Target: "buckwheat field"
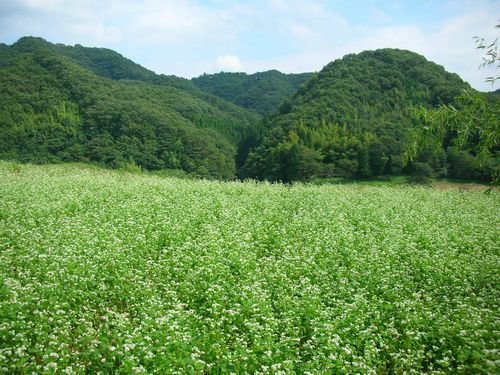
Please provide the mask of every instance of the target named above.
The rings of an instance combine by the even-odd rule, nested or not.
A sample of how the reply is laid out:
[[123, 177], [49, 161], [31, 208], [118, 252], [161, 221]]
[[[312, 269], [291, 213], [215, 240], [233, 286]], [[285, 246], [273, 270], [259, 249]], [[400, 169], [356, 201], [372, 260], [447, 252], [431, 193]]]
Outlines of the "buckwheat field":
[[498, 192], [443, 190], [419, 187], [319, 186], [204, 181], [129, 174], [75, 166], [31, 166], [0, 162], [0, 374], [123, 374], [136, 373], [181, 374], [207, 374], [458, 373], [499, 373], [499, 258], [500, 198]]

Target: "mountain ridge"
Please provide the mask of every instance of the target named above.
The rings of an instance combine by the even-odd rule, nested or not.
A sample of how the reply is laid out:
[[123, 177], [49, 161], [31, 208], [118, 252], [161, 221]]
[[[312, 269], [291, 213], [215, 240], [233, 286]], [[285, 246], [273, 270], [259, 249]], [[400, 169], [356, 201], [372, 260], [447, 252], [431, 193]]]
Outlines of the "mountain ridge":
[[423, 151], [415, 162], [405, 166], [405, 152], [412, 127], [417, 126], [412, 117], [412, 108], [423, 106], [429, 108], [444, 104], [454, 103], [454, 98], [466, 90], [472, 90], [457, 74], [447, 72], [444, 68], [411, 51], [395, 49], [380, 49], [345, 56], [328, 64], [298, 89], [296, 93], [280, 107], [270, 120], [269, 130], [256, 149], [251, 152], [245, 166], [243, 176], [253, 178], [284, 181], [305, 180], [317, 177], [366, 178], [375, 176], [405, 173], [413, 173], [420, 167], [432, 175], [486, 179], [491, 173], [491, 165], [481, 167], [474, 156], [455, 148], [452, 142], [453, 134], [449, 134], [447, 142], [437, 155]]
[[239, 105], [245, 108], [254, 110], [261, 115], [275, 111], [283, 101], [296, 92], [300, 85], [307, 81], [314, 73], [310, 73], [286, 74], [274, 69], [266, 71], [251, 74], [243, 73], [234, 73], [222, 72], [214, 74], [204, 74], [191, 80], [196, 86], [203, 90]]
[[[348, 177], [364, 178], [385, 174], [411, 173], [415, 165], [405, 166], [403, 162], [405, 146], [412, 126], [411, 107], [430, 107], [451, 103], [462, 90], [472, 88], [457, 75], [411, 51], [395, 49], [383, 49], [347, 55], [328, 64], [318, 73], [286, 74], [273, 70], [251, 74], [222, 72], [190, 79], [156, 74], [112, 50], [50, 43], [42, 38], [24, 37], [12, 45], [0, 44], [0, 88], [5, 93], [0, 100], [0, 157], [34, 162], [85, 161], [116, 167], [132, 163], [146, 169], [181, 169], [194, 175], [215, 178], [253, 178], [283, 181], [306, 180], [317, 177]], [[490, 167], [478, 167], [474, 155], [456, 149], [448, 140], [438, 156], [421, 153], [418, 159], [419, 167], [440, 175], [483, 179]]]
[[7, 94], [2, 96], [0, 126], [2, 130], [0, 141], [0, 157], [34, 162], [87, 161], [114, 167], [131, 162], [147, 169], [179, 168], [199, 176], [223, 178], [234, 178], [238, 144], [251, 135], [258, 123], [259, 117], [251, 112], [200, 91], [193, 86], [193, 90], [183, 90], [165, 82], [153, 83], [142, 80], [113, 79], [101, 70], [100, 76], [59, 51], [65, 48], [36, 38], [24, 38], [7, 49], [2, 49], [0, 76], [0, 88]]

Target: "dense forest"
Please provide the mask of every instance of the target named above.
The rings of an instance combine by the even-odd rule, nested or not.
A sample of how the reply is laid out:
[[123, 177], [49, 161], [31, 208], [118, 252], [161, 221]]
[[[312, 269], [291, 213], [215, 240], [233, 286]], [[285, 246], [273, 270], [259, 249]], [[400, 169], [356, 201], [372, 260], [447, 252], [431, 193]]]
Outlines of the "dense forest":
[[313, 75], [312, 73], [290, 74], [285, 74], [275, 70], [252, 74], [240, 73], [228, 73], [224, 72], [209, 75], [205, 74], [191, 80], [196, 86], [205, 91], [246, 108], [254, 110], [262, 115], [276, 111], [281, 104], [295, 93], [301, 84], [308, 80]]
[[447, 134], [445, 141], [438, 149], [422, 150], [413, 163], [406, 164], [405, 153], [411, 128], [419, 125], [412, 115], [412, 108], [423, 107], [430, 108], [443, 104], [454, 103], [454, 99], [464, 90], [473, 90], [457, 75], [446, 72], [442, 67], [413, 52], [394, 49], [384, 49], [349, 55], [328, 65], [299, 89], [293, 97], [282, 104], [278, 112], [269, 122], [268, 131], [261, 144], [250, 154], [243, 171], [244, 176], [254, 178], [285, 181], [304, 180], [315, 177], [367, 178], [382, 175], [406, 174], [488, 180], [499, 160], [491, 157], [485, 162], [481, 162], [471, 153], [454, 145], [455, 134]]
[[235, 178], [239, 146], [256, 138], [255, 132], [259, 125], [259, 116], [242, 108], [200, 91], [187, 80], [174, 77], [158, 76], [110, 50], [54, 45], [38, 38], [23, 38], [7, 48], [4, 44], [0, 51], [0, 89], [3, 93], [0, 99], [0, 158], [40, 163], [51, 162], [76, 161], [92, 162], [111, 167], [119, 167], [132, 163], [146, 169], [180, 169], [198, 176], [222, 178]]
[[[26, 37], [11, 45], [0, 44], [0, 158], [37, 163], [83, 161], [115, 168], [135, 166], [150, 170], [179, 169], [195, 176], [226, 179], [254, 178], [288, 182], [320, 177], [368, 178], [381, 175], [410, 174], [487, 180], [498, 163], [496, 154], [481, 162], [468, 148], [457, 148], [453, 141], [456, 135], [450, 132], [438, 149], [422, 150], [413, 162], [407, 163], [404, 157], [412, 128], [421, 126], [411, 112], [416, 107], [432, 108], [441, 104], [456, 104], [454, 100], [464, 89], [473, 90], [464, 81], [421, 56], [405, 50], [386, 49], [350, 55], [329, 64], [319, 73], [285, 74], [275, 71], [252, 74], [238, 73], [206, 74], [192, 80], [157, 74], [108, 49], [52, 44], [40, 38]], [[498, 94], [491, 93], [489, 100], [498, 102]]]

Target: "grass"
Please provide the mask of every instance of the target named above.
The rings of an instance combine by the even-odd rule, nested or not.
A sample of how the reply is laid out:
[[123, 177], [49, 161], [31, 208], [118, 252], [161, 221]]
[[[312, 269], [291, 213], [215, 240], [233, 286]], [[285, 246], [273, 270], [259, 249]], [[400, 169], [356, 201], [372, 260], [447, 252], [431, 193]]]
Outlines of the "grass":
[[409, 178], [406, 176], [400, 175], [402, 176], [385, 176], [375, 177], [368, 179], [356, 179], [337, 177], [317, 178], [311, 179], [308, 183], [312, 185], [346, 185], [357, 184], [375, 186], [396, 186], [406, 184], [409, 182]]
[[483, 181], [477, 181], [443, 178], [429, 178], [429, 183], [415, 183], [413, 176], [399, 175], [394, 176], [381, 176], [368, 179], [361, 179], [331, 178], [322, 178], [312, 179], [308, 184], [315, 185], [349, 185], [354, 184], [361, 185], [386, 187], [388, 186], [417, 185], [430, 186], [440, 188], [444, 187], [448, 188], [467, 189], [476, 189], [480, 188], [485, 190], [493, 188], [491, 184], [488, 184]]
[[443, 190], [415, 186], [313, 185], [223, 182], [181, 179], [110, 171], [73, 165], [33, 166], [0, 162], [0, 373], [158, 373], [271, 374], [342, 373], [498, 373], [499, 307], [499, 192]]

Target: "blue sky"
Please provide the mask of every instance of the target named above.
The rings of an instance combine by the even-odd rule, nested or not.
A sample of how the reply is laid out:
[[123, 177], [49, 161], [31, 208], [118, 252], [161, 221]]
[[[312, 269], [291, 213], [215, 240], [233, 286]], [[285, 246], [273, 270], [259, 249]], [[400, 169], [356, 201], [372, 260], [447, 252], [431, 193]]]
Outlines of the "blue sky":
[[412, 50], [458, 74], [475, 88], [487, 91], [499, 88], [483, 82], [490, 72], [477, 69], [481, 62], [481, 52], [475, 49], [473, 36], [478, 35], [489, 41], [497, 38], [500, 30], [493, 27], [500, 22], [500, 0], [411, 1], [329, 0], [262, 0], [246, 1], [224, 0], [104, 0], [0, 0], [0, 41], [9, 44], [26, 35], [40, 36], [54, 43], [75, 44], [111, 48], [146, 67], [159, 73], [190, 77], [221, 71], [239, 71], [252, 72], [275, 69], [285, 72], [318, 71], [329, 62], [347, 54], [369, 49], [392, 47]]

